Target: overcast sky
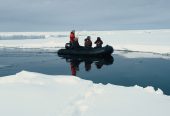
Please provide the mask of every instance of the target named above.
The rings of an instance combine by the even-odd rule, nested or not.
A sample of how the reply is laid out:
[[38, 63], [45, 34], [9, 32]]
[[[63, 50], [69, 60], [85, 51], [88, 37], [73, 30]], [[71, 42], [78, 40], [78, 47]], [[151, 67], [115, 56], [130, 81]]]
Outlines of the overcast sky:
[[106, 30], [127, 29], [149, 29], [170, 28], [170, 0], [0, 0], [0, 31], [68, 31], [72, 29], [81, 30]]

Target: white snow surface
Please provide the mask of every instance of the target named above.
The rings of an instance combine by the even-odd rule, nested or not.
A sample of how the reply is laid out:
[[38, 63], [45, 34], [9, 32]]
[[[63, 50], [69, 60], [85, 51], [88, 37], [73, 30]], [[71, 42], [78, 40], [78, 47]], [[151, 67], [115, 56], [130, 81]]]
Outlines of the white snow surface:
[[170, 97], [162, 94], [164, 93], [159, 89], [156, 92], [153, 87], [149, 87], [143, 88], [138, 86], [128, 87], [118, 86], [109, 84], [105, 85], [99, 84], [95, 84], [90, 81], [84, 80], [77, 77], [71, 76], [65, 76], [61, 75], [57, 76], [53, 76], [36, 73], [23, 71], [13, 75], [0, 78], [0, 114], [3, 116], [112, 116], [110, 115], [122, 116], [170, 116], [170, 109], [169, 111], [170, 104]]
[[124, 57], [129, 58], [153, 58], [151, 59], [156, 58], [165, 59], [170, 60], [170, 55], [168, 54], [152, 53], [154, 52], [150, 53], [151, 52], [147, 53], [149, 52], [143, 52], [129, 51], [123, 50], [121, 51], [115, 51], [114, 54], [117, 54]]
[[[110, 31], [82, 31], [76, 32], [76, 36], [80, 37], [79, 38], [80, 45], [84, 45], [84, 40], [87, 36], [91, 36], [92, 37], [92, 41], [94, 42], [98, 36], [102, 38], [104, 42], [104, 45], [108, 44], [114, 47], [114, 49], [119, 50], [135, 51], [150, 52], [158, 53], [163, 54], [170, 54], [170, 29], [164, 29], [160, 30], [130, 30]], [[64, 47], [65, 43], [69, 41], [69, 33], [71, 32], [1, 32], [0, 35], [0, 48], [8, 47], [9, 48], [31, 48], [52, 49], [56, 49], [59, 47]]]

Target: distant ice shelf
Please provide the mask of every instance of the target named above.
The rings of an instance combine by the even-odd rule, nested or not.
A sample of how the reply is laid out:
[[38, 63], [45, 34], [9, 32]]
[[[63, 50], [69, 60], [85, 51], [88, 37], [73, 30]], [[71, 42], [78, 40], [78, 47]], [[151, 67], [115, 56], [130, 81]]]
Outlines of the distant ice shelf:
[[[76, 32], [76, 36], [79, 37], [79, 41], [80, 45], [84, 45], [84, 40], [87, 36], [91, 36], [93, 42], [95, 41], [98, 36], [101, 37], [104, 42], [104, 46], [108, 44], [114, 47], [114, 49], [119, 50], [135, 51], [144, 52], [150, 52], [164, 54], [170, 54], [170, 30], [166, 29], [165, 30], [161, 29], [159, 30], [128, 30], [108, 31], [80, 31]], [[40, 48], [38, 49], [50, 48], [52, 49], [65, 46], [65, 43], [69, 42], [69, 33], [71, 32], [1, 32], [0, 35], [0, 48]], [[93, 48], [95, 46], [93, 43]]]

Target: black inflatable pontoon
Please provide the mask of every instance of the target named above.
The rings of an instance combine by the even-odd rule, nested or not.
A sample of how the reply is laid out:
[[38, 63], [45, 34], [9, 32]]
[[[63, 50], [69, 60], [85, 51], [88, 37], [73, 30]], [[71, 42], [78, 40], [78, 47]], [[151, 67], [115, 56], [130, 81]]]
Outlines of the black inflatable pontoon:
[[86, 48], [81, 46], [77, 48], [70, 48], [64, 49], [60, 49], [58, 52], [59, 55], [74, 55], [89, 56], [102, 56], [111, 55], [113, 52], [114, 51], [112, 47], [108, 45], [104, 46], [106, 47], [96, 48], [97, 47], [93, 48]]

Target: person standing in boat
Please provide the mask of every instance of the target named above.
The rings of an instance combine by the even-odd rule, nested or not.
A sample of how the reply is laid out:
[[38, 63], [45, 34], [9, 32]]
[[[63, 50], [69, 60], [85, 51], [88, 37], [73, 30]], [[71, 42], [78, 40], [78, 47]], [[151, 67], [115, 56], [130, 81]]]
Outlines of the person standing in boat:
[[71, 48], [78, 48], [80, 46], [78, 41], [78, 37], [75, 37], [75, 30], [72, 30], [70, 34], [70, 44]]
[[70, 43], [72, 43], [74, 41], [75, 37], [75, 30], [72, 30], [70, 34]]
[[90, 48], [92, 47], [92, 43], [91, 38], [90, 36], [86, 36], [88, 37], [83, 41], [85, 41], [84, 45], [85, 47]]
[[96, 47], [102, 47], [103, 42], [100, 37], [97, 37], [97, 39], [94, 43], [96, 44]]
[[75, 30], [72, 30], [70, 34], [70, 43], [72, 47], [75, 40]]

